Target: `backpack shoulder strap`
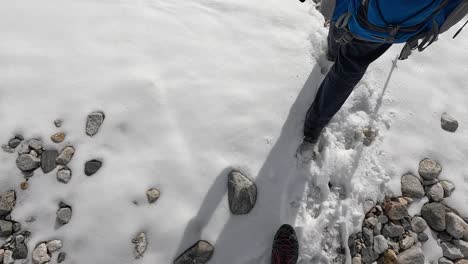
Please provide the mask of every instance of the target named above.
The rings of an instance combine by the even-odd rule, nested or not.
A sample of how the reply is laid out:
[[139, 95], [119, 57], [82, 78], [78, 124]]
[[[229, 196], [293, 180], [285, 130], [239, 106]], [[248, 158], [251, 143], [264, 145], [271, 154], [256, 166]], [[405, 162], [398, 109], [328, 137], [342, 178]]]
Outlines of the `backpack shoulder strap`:
[[468, 13], [468, 0], [463, 0], [447, 17], [445, 21], [442, 25], [440, 29], [440, 33], [444, 33], [445, 32], [464, 18]]

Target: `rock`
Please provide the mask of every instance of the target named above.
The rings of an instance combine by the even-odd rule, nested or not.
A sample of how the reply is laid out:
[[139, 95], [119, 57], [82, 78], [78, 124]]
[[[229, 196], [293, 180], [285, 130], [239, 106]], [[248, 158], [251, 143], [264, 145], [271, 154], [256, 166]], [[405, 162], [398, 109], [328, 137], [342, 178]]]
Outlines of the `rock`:
[[413, 247], [403, 252], [398, 256], [398, 258], [399, 264], [424, 264], [425, 258], [423, 253], [420, 247], [416, 246]]
[[443, 204], [437, 203], [433, 202], [435, 203], [426, 203], [422, 208], [421, 212], [422, 216], [427, 223], [433, 230], [438, 231], [442, 231], [446, 229], [446, 221], [445, 216], [447, 209]]
[[397, 254], [392, 250], [391, 249], [386, 252], [385, 253], [383, 259], [383, 264], [399, 264]]
[[369, 247], [362, 249], [362, 263], [365, 264], [371, 264], [378, 259], [379, 255], [375, 253], [373, 249]]
[[441, 243], [442, 242], [451, 242], [453, 240], [453, 236], [448, 233], [449, 232], [444, 231], [443, 232], [439, 232], [438, 231], [437, 236]]
[[423, 180], [423, 186], [428, 187], [429, 187], [440, 182], [439, 181], [438, 179], [434, 179], [432, 180]]
[[13, 232], [15, 233], [20, 231], [21, 229], [21, 223], [17, 222], [13, 222]]
[[47, 248], [45, 243], [41, 243], [35, 248], [32, 254], [32, 262], [35, 264], [41, 264], [48, 263], [51, 259], [47, 251]]
[[404, 218], [404, 217], [408, 215], [406, 204], [404, 204], [400, 202], [392, 201], [388, 201], [390, 202], [385, 203], [384, 209], [385, 213], [389, 219], [394, 220], [400, 220]]
[[373, 231], [371, 229], [364, 227], [362, 231], [362, 233], [366, 246], [371, 247], [373, 243], [374, 239]]
[[411, 174], [407, 174], [402, 176], [401, 181], [401, 190], [403, 195], [406, 196], [414, 198], [422, 198], [425, 194], [424, 189], [419, 178]]
[[378, 222], [374, 227], [373, 232], [375, 236], [380, 235], [382, 231], [383, 226], [382, 223]]
[[444, 257], [443, 257], [438, 260], [438, 264], [454, 264], [452, 261]]
[[400, 246], [400, 247], [402, 250], [406, 250], [412, 247], [415, 243], [414, 238], [412, 236], [408, 236], [399, 242]]
[[379, 255], [383, 253], [388, 250], [388, 245], [386, 240], [384, 236], [380, 235], [378, 235], [374, 237], [374, 252]]
[[54, 125], [58, 128], [60, 128], [63, 124], [63, 120], [59, 119], [57, 119], [54, 121]]
[[22, 136], [15, 136], [15, 137], [9, 140], [8, 145], [10, 148], [15, 149], [19, 146], [24, 139]]
[[85, 169], [84, 171], [86, 176], [91, 176], [97, 172], [102, 166], [102, 162], [98, 160], [90, 160], [85, 163]]
[[4, 152], [9, 153], [14, 153], [15, 150], [9, 146], [5, 144], [4, 144], [1, 146]]
[[208, 262], [211, 258], [213, 254], [214, 250], [214, 248], [209, 242], [205, 241], [198, 241], [196, 244], [186, 251], [181, 255], [174, 261], [174, 264], [203, 264]]
[[28, 154], [30, 151], [29, 144], [25, 142], [22, 142], [18, 148], [18, 154]]
[[446, 113], [443, 113], [441, 117], [441, 127], [446, 131], [451, 132], [455, 132], [457, 129], [459, 125], [457, 120], [450, 116]]
[[20, 188], [23, 190], [27, 190], [29, 187], [29, 183], [26, 181], [24, 181], [20, 183]]
[[51, 253], [55, 252], [59, 250], [63, 247], [63, 245], [61, 240], [52, 240], [48, 242], [47, 241], [46, 246], [47, 248], [49, 253]]
[[446, 214], [446, 231], [455, 238], [458, 239], [463, 238], [463, 237], [465, 233], [467, 229], [468, 231], [468, 226], [463, 219], [454, 213], [450, 212]]
[[456, 263], [454, 264], [468, 264], [468, 260], [464, 259], [463, 259], [456, 261]]
[[452, 244], [448, 242], [444, 242], [440, 244], [440, 245], [443, 251], [443, 256], [451, 260], [455, 260], [463, 258], [464, 256], [462, 252], [459, 248]]
[[425, 233], [420, 233], [417, 235], [418, 241], [423, 242], [425, 242], [429, 240], [429, 238], [427, 234]]
[[410, 220], [410, 218], [408, 217], [406, 217], [400, 220], [401, 227], [402, 226], [405, 230], [406, 231], [410, 231], [412, 230], [412, 226]]
[[453, 240], [452, 242], [462, 253], [465, 257], [466, 258], [468, 258], [468, 242], [461, 240]]
[[419, 170], [418, 171], [421, 177], [425, 180], [432, 180], [438, 178], [442, 170], [442, 167], [436, 161], [429, 159], [424, 159], [420, 162], [419, 166]]
[[405, 231], [403, 227], [398, 225], [396, 225], [391, 222], [389, 222], [389, 223], [385, 225], [382, 231], [382, 234], [386, 237], [390, 237], [390, 238], [402, 236]]
[[451, 196], [452, 192], [455, 190], [455, 186], [452, 182], [444, 180], [439, 183], [441, 184], [444, 191], [444, 196], [445, 198]]
[[36, 217], [32, 216], [30, 216], [26, 218], [25, 221], [27, 223], [31, 223], [36, 221], [37, 220]]
[[58, 255], [57, 259], [57, 263], [62, 263], [66, 258], [66, 253], [64, 252], [60, 252]]
[[25, 237], [22, 235], [17, 235], [15, 238], [15, 242], [16, 244], [20, 244], [24, 242], [25, 241]]
[[427, 195], [429, 199], [435, 202], [439, 202], [443, 200], [444, 196], [444, 190], [441, 184], [437, 183], [437, 184], [431, 186], [428, 190]]
[[27, 246], [23, 243], [16, 243], [16, 246], [14, 250], [13, 251], [13, 255], [12, 255], [14, 259], [26, 259], [28, 255], [28, 250]]
[[43, 145], [42, 140], [38, 139], [32, 139], [28, 141], [29, 147], [30, 148], [39, 152], [39, 153], [42, 152], [43, 148]]
[[66, 167], [62, 168], [57, 171], [57, 179], [58, 181], [63, 183], [67, 183], [71, 180], [72, 174], [70, 170]]
[[243, 215], [249, 213], [255, 205], [257, 196], [257, 188], [254, 182], [247, 177], [243, 175], [237, 171], [232, 171], [228, 177], [228, 199], [231, 212], [235, 215]]
[[86, 127], [86, 134], [91, 137], [97, 134], [105, 118], [105, 117], [104, 113], [100, 112], [94, 112], [90, 114], [89, 114], [87, 118]]
[[65, 165], [69, 163], [73, 156], [75, 152], [75, 151], [74, 147], [70, 146], [68, 146], [64, 148], [57, 157], [56, 159], [56, 163], [61, 165]]
[[379, 216], [378, 219], [380, 223], [384, 224], [388, 223], [388, 217], [382, 214], [382, 215]]
[[38, 158], [30, 154], [21, 154], [16, 160], [16, 166], [22, 171], [32, 171], [36, 169], [40, 166], [41, 162], [42, 161]]
[[14, 209], [16, 201], [16, 195], [15, 191], [11, 190], [0, 194], [0, 217], [8, 214]]
[[378, 222], [378, 219], [374, 217], [371, 217], [365, 220], [365, 224], [366, 226], [371, 228], [375, 226]]
[[142, 232], [141, 231], [132, 241], [132, 242], [134, 245], [134, 250], [135, 258], [138, 258], [136, 259], [143, 257], [147, 247], [147, 243], [146, 234]]
[[56, 213], [57, 217], [56, 219], [59, 224], [64, 225], [68, 223], [71, 219], [72, 215], [72, 209], [69, 207], [60, 207]]
[[352, 264], [362, 264], [362, 260], [360, 256], [357, 256], [352, 259]]
[[41, 160], [41, 167], [44, 173], [48, 173], [54, 170], [56, 166], [56, 159], [58, 155], [58, 151], [54, 149], [47, 149], [42, 153]]
[[4, 253], [3, 260], [3, 264], [14, 264], [15, 260], [13, 257], [13, 252], [10, 250], [5, 250]]
[[378, 130], [375, 129], [370, 127], [367, 127], [362, 130], [363, 136], [363, 143], [365, 146], [369, 146], [373, 143], [375, 139], [378, 135]]
[[10, 236], [13, 232], [13, 223], [9, 221], [4, 220], [0, 220], [0, 237], [5, 237]]
[[150, 204], [154, 203], [159, 199], [160, 195], [160, 191], [154, 188], [150, 189], [146, 192], [146, 193], [148, 201]]
[[363, 209], [365, 214], [369, 213], [375, 206], [375, 205], [374, 201], [370, 200], [366, 200], [363, 204]]
[[51, 141], [55, 143], [60, 143], [64, 141], [65, 139], [66, 134], [63, 132], [59, 132], [51, 136]]
[[416, 233], [420, 233], [424, 232], [427, 228], [428, 227], [427, 223], [423, 218], [419, 216], [414, 216], [411, 221], [411, 225], [412, 231], [414, 231]]

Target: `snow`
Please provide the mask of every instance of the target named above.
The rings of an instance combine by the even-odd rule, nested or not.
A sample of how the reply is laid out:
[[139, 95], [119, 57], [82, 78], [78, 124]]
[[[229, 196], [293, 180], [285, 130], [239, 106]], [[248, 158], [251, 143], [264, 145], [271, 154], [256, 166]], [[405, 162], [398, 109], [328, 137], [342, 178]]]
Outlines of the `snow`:
[[[190, 0], [184, 1], [52, 0], [47, 2], [18, 0], [4, 3], [0, 10], [2, 39], [0, 43], [0, 142], [6, 142], [17, 132], [28, 138], [41, 137], [51, 146], [50, 135], [62, 130], [67, 133], [66, 143], [73, 144], [77, 150], [70, 165], [73, 174], [71, 182], [65, 185], [55, 180], [55, 172], [45, 175], [37, 170], [27, 191], [18, 190], [22, 178], [15, 165], [15, 155], [0, 152], [1, 191], [17, 189], [19, 201], [11, 216], [34, 234], [28, 244], [29, 249], [43, 240], [62, 239], [69, 263], [169, 263], [200, 238], [215, 244], [215, 253], [210, 263], [247, 264], [269, 263], [271, 241], [276, 230], [283, 223], [294, 224], [300, 238], [302, 263], [330, 263], [337, 257], [336, 249], [344, 245], [348, 235], [359, 229], [363, 217], [362, 204], [366, 199], [381, 200], [386, 195], [399, 195], [399, 178], [406, 172], [416, 173], [419, 161], [426, 156], [436, 159], [444, 166], [441, 178], [453, 180], [457, 188], [447, 202], [468, 217], [467, 172], [464, 162], [468, 155], [466, 87], [468, 33], [464, 32], [455, 40], [451, 40], [454, 30], [441, 37], [440, 41], [423, 53], [413, 55], [408, 61], [392, 63], [401, 47], [394, 47], [369, 68], [369, 72], [324, 133], [322, 158], [309, 168], [297, 163], [294, 154], [300, 142], [303, 118], [328, 65], [323, 60], [327, 31], [323, 26], [323, 19], [311, 4], [294, 1], [267, 0], [260, 3], [250, 1]], [[226, 191], [227, 173], [233, 168], [240, 169], [256, 180], [259, 200], [248, 216], [232, 216], [229, 212]], [[107, 117], [100, 131], [93, 139], [85, 135], [84, 128], [87, 113], [103, 110]], [[131, 239], [142, 231], [146, 232], [149, 244], [145, 257], [133, 260]], [[61, 200], [73, 207], [73, 217], [69, 224], [59, 228], [55, 226], [55, 213]], [[355, 139], [356, 132], [367, 126], [378, 128], [379, 135], [373, 145], [365, 147]], [[460, 127], [455, 134], [440, 129], [440, 117], [445, 111], [460, 121]], [[83, 174], [83, 162], [96, 158], [103, 159], [104, 165], [96, 175], [88, 177]], [[145, 192], [150, 188], [161, 189], [161, 197], [154, 205], [147, 204]], [[64, 119], [63, 129], [54, 128], [53, 121], [58, 118]], [[38, 220], [32, 223], [24, 223], [25, 218], [34, 215]]]

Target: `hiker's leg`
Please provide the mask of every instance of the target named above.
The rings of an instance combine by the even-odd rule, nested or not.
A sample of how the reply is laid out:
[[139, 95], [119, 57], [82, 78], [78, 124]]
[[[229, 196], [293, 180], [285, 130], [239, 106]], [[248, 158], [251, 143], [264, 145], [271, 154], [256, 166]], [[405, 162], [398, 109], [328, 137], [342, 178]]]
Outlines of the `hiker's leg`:
[[329, 27], [329, 31], [327, 39], [328, 44], [327, 51], [327, 59], [330, 61], [335, 61], [337, 57], [339, 52], [340, 46], [339, 42], [336, 41], [336, 27], [335, 27], [333, 22], [332, 22]]
[[314, 101], [307, 113], [304, 128], [304, 134], [306, 137], [314, 131], [327, 125], [330, 120], [339, 110], [351, 93], [354, 88], [364, 75], [368, 66], [385, 52], [392, 45], [388, 44], [375, 43], [357, 40], [354, 40], [349, 43], [340, 47], [335, 63], [321, 84]]

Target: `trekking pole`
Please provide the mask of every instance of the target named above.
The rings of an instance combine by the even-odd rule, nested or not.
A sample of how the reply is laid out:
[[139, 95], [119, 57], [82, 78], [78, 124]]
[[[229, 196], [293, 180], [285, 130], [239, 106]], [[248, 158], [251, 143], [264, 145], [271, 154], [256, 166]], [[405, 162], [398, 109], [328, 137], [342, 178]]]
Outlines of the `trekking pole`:
[[454, 40], [459, 34], [460, 34], [464, 27], [468, 24], [468, 19], [463, 26], [459, 29], [453, 37]]

